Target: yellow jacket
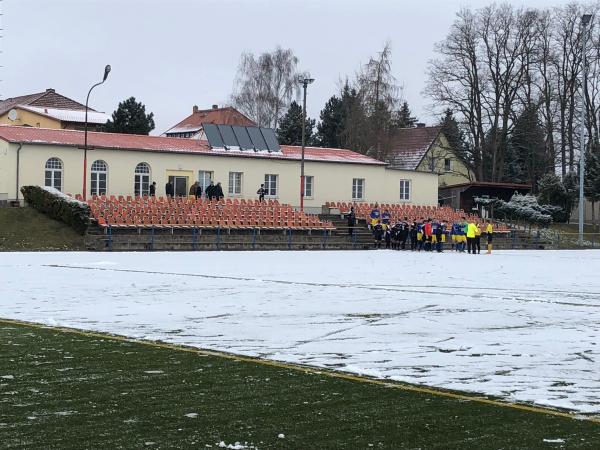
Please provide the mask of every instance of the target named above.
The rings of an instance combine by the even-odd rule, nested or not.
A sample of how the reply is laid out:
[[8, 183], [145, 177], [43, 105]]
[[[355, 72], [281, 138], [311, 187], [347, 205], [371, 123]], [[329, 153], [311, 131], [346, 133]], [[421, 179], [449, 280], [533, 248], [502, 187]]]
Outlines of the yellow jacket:
[[477, 226], [473, 223], [472, 222], [468, 224], [467, 231], [467, 238], [475, 238]]
[[489, 223], [486, 228], [486, 233], [488, 234], [492, 234], [493, 232], [493, 227], [491, 223]]

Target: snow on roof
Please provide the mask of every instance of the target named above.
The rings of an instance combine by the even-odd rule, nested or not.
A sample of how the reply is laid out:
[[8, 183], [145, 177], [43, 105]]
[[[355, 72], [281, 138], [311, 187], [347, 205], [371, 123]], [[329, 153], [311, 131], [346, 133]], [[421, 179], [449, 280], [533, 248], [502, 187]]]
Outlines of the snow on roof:
[[[94, 148], [102, 148], [114, 150], [128, 150], [158, 152], [198, 154], [238, 157], [243, 157], [286, 160], [301, 160], [301, 147], [282, 145], [281, 152], [230, 152], [226, 150], [213, 150], [205, 140], [113, 133], [88, 132], [88, 146]], [[84, 131], [62, 130], [28, 127], [0, 125], [0, 138], [8, 142], [48, 145], [57, 145], [77, 147], [81, 148], [84, 144]], [[305, 147], [305, 161], [335, 162], [377, 165], [385, 165], [386, 163], [350, 150], [342, 149], [311, 147]]]
[[390, 153], [390, 165], [394, 168], [409, 170], [416, 170], [425, 155], [441, 131], [441, 126], [434, 126], [432, 127], [425, 127], [403, 128], [398, 130], [392, 142]]
[[175, 127], [168, 130], [165, 134], [183, 133], [200, 131], [202, 129], [202, 125], [189, 125], [185, 126], [186, 125], [183, 126]]
[[[18, 105], [17, 108], [21, 108], [25, 110], [51, 117], [61, 121], [70, 122], [76, 122], [85, 123], [85, 110], [75, 110], [52, 108], [35, 107], [26, 105]], [[105, 113], [88, 110], [88, 123], [99, 124], [104, 124], [112, 117]]]

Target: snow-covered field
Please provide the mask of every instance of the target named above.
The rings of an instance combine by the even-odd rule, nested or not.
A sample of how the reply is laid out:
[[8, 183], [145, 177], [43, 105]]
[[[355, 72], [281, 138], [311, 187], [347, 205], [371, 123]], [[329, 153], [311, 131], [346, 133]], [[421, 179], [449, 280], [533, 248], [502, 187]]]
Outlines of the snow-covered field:
[[325, 367], [439, 387], [492, 394], [505, 398], [600, 414], [600, 251], [503, 251], [492, 255], [436, 254], [385, 251], [325, 252], [74, 253], [0, 253], [0, 317], [94, 330]]

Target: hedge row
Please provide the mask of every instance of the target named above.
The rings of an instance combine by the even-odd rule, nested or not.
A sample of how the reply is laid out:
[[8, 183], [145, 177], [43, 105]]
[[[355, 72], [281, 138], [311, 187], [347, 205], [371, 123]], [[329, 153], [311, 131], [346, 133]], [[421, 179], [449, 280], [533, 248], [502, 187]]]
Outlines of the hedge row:
[[53, 188], [34, 186], [22, 186], [21, 191], [26, 202], [32, 207], [54, 219], [65, 223], [81, 234], [85, 233], [90, 223], [90, 216], [91, 212], [88, 205], [72, 198]]

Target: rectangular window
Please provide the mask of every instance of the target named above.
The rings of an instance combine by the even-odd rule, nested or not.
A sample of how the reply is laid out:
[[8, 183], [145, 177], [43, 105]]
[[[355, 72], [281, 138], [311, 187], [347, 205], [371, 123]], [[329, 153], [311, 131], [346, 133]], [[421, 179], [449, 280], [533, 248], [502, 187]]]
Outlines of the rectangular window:
[[445, 168], [445, 172], [450, 172], [452, 170], [451, 167], [451, 159], [449, 158], [445, 158], [444, 163]]
[[200, 170], [198, 176], [198, 181], [200, 185], [202, 188], [203, 195], [206, 191], [206, 187], [208, 187], [213, 179], [213, 172], [211, 171], [206, 171]]
[[107, 174], [104, 172], [97, 172], [93, 171], [95, 172], [91, 172], [91, 195], [106, 195], [107, 179]]
[[355, 200], [364, 200], [365, 179], [361, 179], [355, 178], [353, 179], [352, 188], [352, 199]]
[[304, 197], [307, 198], [312, 198], [313, 196], [314, 177], [312, 176], [306, 176], [305, 174], [304, 181]]
[[400, 201], [409, 201], [410, 199], [411, 188], [410, 185], [410, 180], [400, 180]]
[[241, 195], [242, 191], [242, 172], [229, 172], [229, 179], [228, 194], [231, 196]]
[[277, 197], [277, 189], [278, 175], [274, 174], [265, 174], [265, 192], [266, 190], [265, 196], [268, 197]]

